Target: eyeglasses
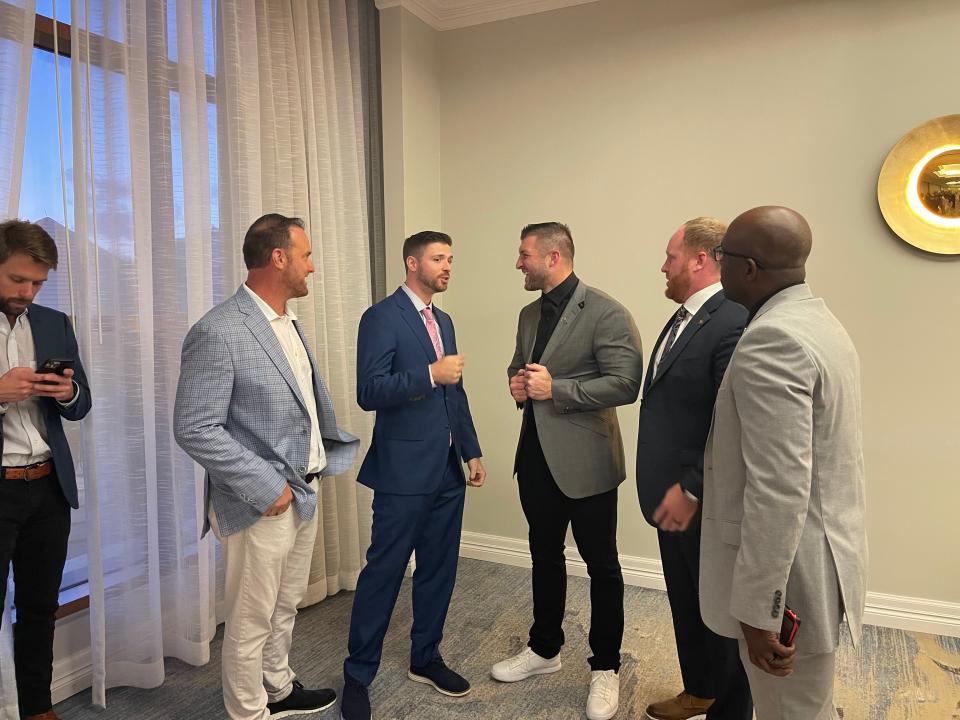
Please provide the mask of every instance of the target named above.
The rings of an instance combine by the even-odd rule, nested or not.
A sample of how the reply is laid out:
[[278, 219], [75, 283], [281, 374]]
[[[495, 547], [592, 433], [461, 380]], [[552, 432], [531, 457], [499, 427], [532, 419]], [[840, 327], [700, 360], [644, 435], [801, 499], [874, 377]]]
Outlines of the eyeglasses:
[[762, 270], [767, 269], [757, 259], [751, 256], [737, 253], [724, 249], [722, 245], [718, 245], [712, 248], [712, 254], [716, 262], [720, 262], [724, 256], [736, 257], [746, 259], [752, 260], [757, 267]]

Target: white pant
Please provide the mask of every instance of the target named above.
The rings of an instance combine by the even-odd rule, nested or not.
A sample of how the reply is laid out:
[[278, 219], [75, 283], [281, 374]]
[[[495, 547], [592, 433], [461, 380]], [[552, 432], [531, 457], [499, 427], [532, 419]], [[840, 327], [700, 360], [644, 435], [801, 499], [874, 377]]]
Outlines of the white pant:
[[211, 509], [210, 515], [214, 530], [221, 542], [225, 565], [225, 595], [226, 617], [222, 654], [222, 681], [225, 707], [231, 720], [266, 720], [270, 716], [265, 704], [282, 700], [290, 694], [295, 676], [288, 662], [297, 607], [305, 595], [317, 528], [317, 514], [308, 522], [301, 521], [292, 504], [282, 515], [261, 518], [250, 527], [221, 538]]
[[771, 675], [754, 666], [750, 661], [745, 640], [739, 640], [740, 656], [749, 681], [757, 720], [835, 720], [837, 716], [833, 701], [835, 652], [812, 655], [796, 654], [792, 674], [783, 678]]

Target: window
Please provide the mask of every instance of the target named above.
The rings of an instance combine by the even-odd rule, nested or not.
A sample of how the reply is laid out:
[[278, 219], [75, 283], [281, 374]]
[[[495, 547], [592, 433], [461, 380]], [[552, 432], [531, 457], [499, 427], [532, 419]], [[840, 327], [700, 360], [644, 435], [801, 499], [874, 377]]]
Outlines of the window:
[[[78, 297], [71, 287], [68, 269], [67, 241], [74, 231], [74, 159], [70, 21], [71, 3], [67, 0], [56, 1], [57, 23], [53, 23], [54, 0], [37, 0], [19, 216], [38, 223], [52, 235], [60, 252], [60, 263], [38, 296], [38, 302], [72, 315], [71, 296]], [[63, 426], [74, 455], [81, 508], [72, 513], [72, 527], [61, 589], [61, 603], [68, 611], [85, 606], [88, 576], [86, 498], [80, 424], [68, 422]], [[169, 126], [159, 129], [169, 142], [167, 171], [175, 229], [172, 249], [158, 251], [184, 265], [185, 226], [180, 94], [174, 80], [168, 97], [169, 113], [159, 113], [158, 118], [168, 117]], [[219, 227], [216, 98], [214, 77], [215, 59], [214, 26], [215, 0], [203, 3], [204, 67], [206, 78], [211, 196], [210, 220], [213, 227], [214, 253], [218, 253]], [[97, 242], [101, 266], [129, 264], [134, 251], [129, 234], [100, 228]], [[107, 187], [96, 199], [117, 212], [117, 217], [129, 216], [129, 200], [125, 193], [109, 193], [109, 182], [119, 172], [129, 171], [130, 163], [120, 162], [109, 168], [96, 165], [92, 168], [98, 187]], [[166, 6], [167, 56], [156, 61], [171, 79], [177, 78], [177, 27], [174, 2]], [[105, 575], [123, 573], [121, 553], [106, 545], [101, 552]], [[105, 307], [101, 320], [104, 334], [121, 331], [123, 326]], [[95, 89], [106, 71], [94, 55], [89, 72]], [[130, 138], [123, 114], [111, 115], [112, 127], [121, 135]], [[116, 297], [121, 291], [104, 278], [103, 297]], [[81, 347], [88, 357], [96, 357], [97, 346]], [[107, 45], [125, 41], [109, 31]], [[125, 88], [126, 77], [117, 76], [115, 88]], [[103, 104], [93, 98], [94, 112], [103, 112]], [[90, 31], [104, 35], [103, 27], [92, 26]], [[111, 388], [96, 388], [101, 397]], [[181, 297], [163, 307], [169, 311]], [[111, 24], [113, 28], [123, 28], [122, 22]], [[216, 283], [230, 280], [214, 278]]]
[[[69, 26], [59, 26], [58, 39], [60, 54], [54, 55], [52, 11], [52, 0], [38, 0], [37, 26], [32, 61], [19, 216], [40, 224], [56, 241], [61, 259], [59, 270], [53, 272], [38, 297], [38, 302], [71, 314], [69, 279], [66, 270], [66, 232], [72, 230], [73, 204], [72, 185], [73, 159], [72, 144], [71, 61], [69, 55]], [[61, 605], [67, 606], [87, 595], [86, 517], [84, 498], [84, 472], [80, 451], [80, 429], [76, 423], [64, 423], [64, 429], [74, 454], [81, 509], [72, 512], [72, 526], [61, 588]], [[60, 1], [56, 10], [61, 19], [71, 11], [69, 3]], [[61, 181], [61, 138], [62, 142], [65, 183]], [[57, 71], [59, 75], [60, 101], [57, 105]]]

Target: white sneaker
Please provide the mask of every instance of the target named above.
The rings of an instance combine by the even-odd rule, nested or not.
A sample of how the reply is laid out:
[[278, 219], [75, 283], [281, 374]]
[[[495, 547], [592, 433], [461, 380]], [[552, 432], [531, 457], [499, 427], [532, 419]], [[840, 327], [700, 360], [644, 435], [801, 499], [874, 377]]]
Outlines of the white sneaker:
[[559, 655], [551, 659], [546, 659], [538, 655], [527, 646], [523, 651], [516, 655], [493, 665], [491, 669], [491, 674], [494, 679], [503, 682], [517, 682], [536, 675], [548, 674], [559, 671], [562, 667]]
[[592, 671], [589, 693], [586, 708], [586, 715], [589, 720], [609, 720], [617, 713], [619, 702], [619, 676], [614, 670]]

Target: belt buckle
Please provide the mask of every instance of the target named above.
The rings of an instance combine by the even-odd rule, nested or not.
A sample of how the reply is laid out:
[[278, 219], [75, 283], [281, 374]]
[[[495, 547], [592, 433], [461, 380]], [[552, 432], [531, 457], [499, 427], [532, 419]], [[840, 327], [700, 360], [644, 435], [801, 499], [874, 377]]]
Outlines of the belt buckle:
[[[50, 460], [46, 460], [26, 466], [24, 469], [24, 481], [32, 481], [46, 477], [50, 474], [50, 470], [49, 466]], [[46, 472], [41, 471], [46, 468]]]

